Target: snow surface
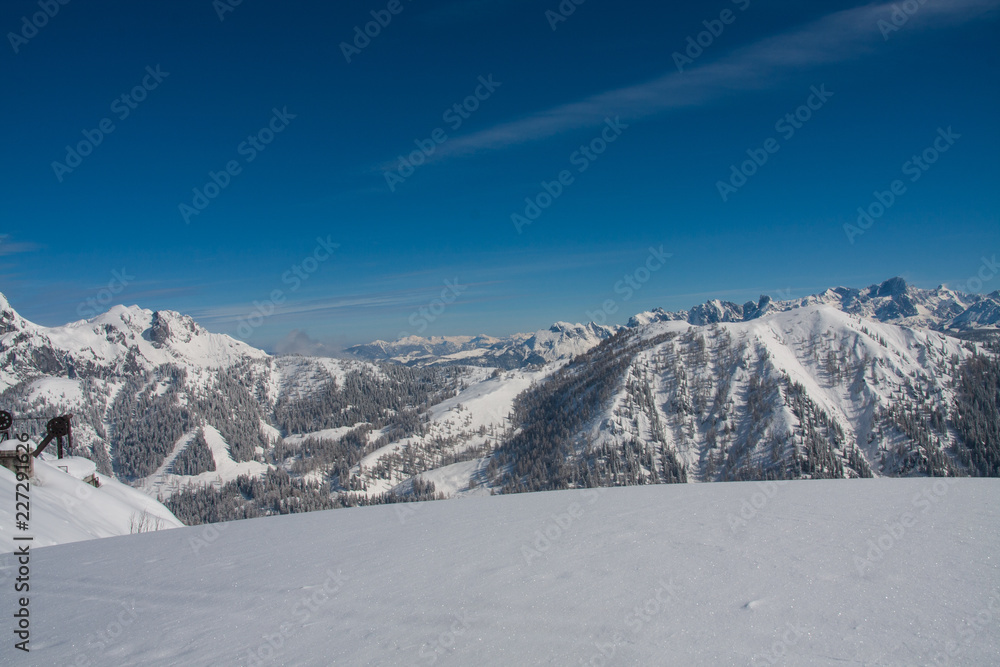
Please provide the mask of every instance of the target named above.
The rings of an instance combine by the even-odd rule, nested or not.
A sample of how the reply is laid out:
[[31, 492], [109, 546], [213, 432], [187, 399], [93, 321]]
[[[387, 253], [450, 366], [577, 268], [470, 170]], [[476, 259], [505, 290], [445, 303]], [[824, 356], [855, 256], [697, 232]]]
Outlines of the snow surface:
[[[62, 460], [45, 455], [34, 462], [35, 475], [30, 482], [30, 529], [26, 534], [33, 536], [32, 547], [39, 547], [128, 534], [145, 513], [150, 517], [147, 521], [150, 527], [175, 528], [182, 525], [168, 509], [154, 499], [105, 475], [98, 475], [101, 486], [96, 488], [79, 480], [75, 475], [93, 468], [93, 463], [76, 457], [69, 457]], [[17, 547], [13, 537], [23, 534], [15, 530], [15, 503], [17, 484], [16, 475], [6, 468], [0, 467], [0, 543], [0, 552], [13, 552]], [[3, 586], [5, 596], [13, 595], [13, 586]], [[59, 470], [60, 464], [69, 468], [69, 473]]]
[[[490, 489], [477, 485], [485, 479], [485, 470], [488, 459], [484, 458], [478, 458], [433, 469], [415, 476], [426, 482], [432, 482], [435, 486], [435, 493], [444, 493], [447, 498], [463, 497], [469, 495], [490, 495]], [[404, 493], [412, 490], [412, 479], [395, 488], [396, 492]], [[476, 480], [476, 486], [470, 488], [470, 480]]]
[[44, 377], [31, 382], [27, 398], [30, 401], [45, 401], [53, 405], [59, 405], [68, 402], [80, 402], [84, 400], [79, 380], [54, 377]]
[[[27, 665], [611, 665], [725, 665], [812, 664], [817, 665], [1000, 664], [1000, 531], [1000, 482], [992, 479], [881, 479], [653, 486], [541, 493], [329, 511], [180, 529], [38, 549], [31, 556], [31, 652], [9, 662]], [[4, 615], [13, 607], [12, 586], [0, 584]], [[13, 577], [14, 559], [8, 556], [0, 566], [0, 579]]]

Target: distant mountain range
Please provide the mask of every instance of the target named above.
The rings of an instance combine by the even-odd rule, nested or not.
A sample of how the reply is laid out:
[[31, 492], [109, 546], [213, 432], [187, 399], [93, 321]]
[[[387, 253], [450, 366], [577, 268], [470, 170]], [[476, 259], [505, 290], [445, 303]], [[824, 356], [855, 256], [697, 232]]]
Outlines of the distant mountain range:
[[963, 332], [983, 328], [996, 328], [1000, 322], [1000, 290], [986, 295], [957, 292], [942, 286], [930, 290], [920, 289], [909, 285], [900, 276], [863, 289], [837, 287], [800, 299], [774, 301], [768, 296], [761, 296], [757, 303], [750, 301], [742, 305], [727, 301], [713, 300], [689, 310], [670, 313], [659, 309], [636, 315], [629, 322], [630, 327], [657, 321], [684, 320], [691, 324], [702, 325], [720, 322], [737, 322], [753, 320], [769, 314], [815, 305], [828, 305], [851, 315], [867, 317], [886, 323], [932, 329], [947, 332]]
[[350, 347], [346, 351], [357, 358], [369, 361], [390, 361], [407, 365], [448, 364], [461, 364], [487, 366], [509, 369], [567, 359], [584, 352], [619, 331], [623, 327], [600, 325], [593, 323], [583, 325], [558, 322], [547, 329], [531, 333], [521, 333], [499, 338], [484, 335], [474, 336], [451, 336], [426, 338], [410, 336], [391, 343], [379, 340], [366, 344]]
[[1000, 381], [995, 339], [1000, 321], [1000, 294], [972, 295], [946, 289], [920, 290], [894, 278], [866, 289], [834, 288], [800, 299], [776, 301], [765, 296], [742, 305], [715, 300], [678, 313], [656, 310], [635, 314], [625, 326], [557, 323], [541, 331], [510, 336], [413, 337], [352, 347], [349, 358], [273, 356], [225, 335], [208, 332], [187, 315], [119, 305], [96, 317], [55, 328], [27, 322], [0, 294], [0, 410], [45, 417], [73, 412], [75, 454], [95, 461], [99, 471], [160, 497], [186, 523], [358, 504], [553, 488], [746, 479], [934, 475], [1000, 475], [1000, 412], [990, 388]]
[[[656, 322], [680, 321], [699, 326], [725, 322], [747, 322], [772, 314], [815, 305], [827, 305], [851, 315], [861, 316], [886, 323], [929, 329], [955, 334], [995, 329], [1000, 325], [1000, 290], [984, 295], [953, 291], [943, 286], [928, 290], [909, 286], [902, 278], [896, 277], [863, 289], [837, 287], [803, 298], [777, 301], [766, 295], [741, 305], [730, 301], [712, 300], [688, 310], [671, 312], [660, 309], [635, 314], [626, 325], [632, 328]], [[507, 369], [533, 364], [541, 364], [575, 356], [618, 332], [623, 327], [558, 322], [549, 329], [497, 338], [489, 336], [406, 337], [391, 343], [380, 340], [348, 348], [346, 353], [368, 361], [389, 361], [409, 365], [444, 364], [466, 364], [501, 367]]]

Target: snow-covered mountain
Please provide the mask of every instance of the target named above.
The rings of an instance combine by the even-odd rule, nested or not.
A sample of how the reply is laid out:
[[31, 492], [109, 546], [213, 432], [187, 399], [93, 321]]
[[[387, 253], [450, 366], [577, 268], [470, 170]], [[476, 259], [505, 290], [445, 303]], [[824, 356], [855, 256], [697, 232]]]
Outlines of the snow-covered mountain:
[[662, 321], [683, 321], [697, 325], [754, 320], [773, 313], [784, 312], [798, 308], [819, 305], [830, 306], [850, 315], [860, 316], [886, 323], [954, 332], [986, 328], [996, 329], [1000, 324], [1000, 290], [987, 294], [969, 294], [950, 290], [943, 285], [931, 290], [922, 289], [909, 285], [899, 276], [864, 289], [837, 287], [804, 298], [776, 301], [764, 294], [757, 303], [750, 301], [742, 305], [727, 301], [713, 300], [686, 311], [669, 312], [659, 309], [637, 314], [629, 322], [630, 327]]
[[403, 500], [573, 487], [782, 478], [1000, 474], [1000, 411], [982, 391], [1000, 372], [988, 345], [957, 338], [955, 331], [996, 331], [996, 295], [972, 296], [944, 290], [917, 290], [896, 279], [863, 290], [837, 288], [796, 301], [711, 302], [680, 313], [652, 311], [635, 315], [627, 328], [558, 323], [543, 331], [506, 337], [410, 338], [353, 349], [368, 360], [291, 356], [277, 358], [223, 335], [211, 334], [180, 313], [119, 306], [93, 319], [45, 328], [23, 318], [0, 296], [0, 408], [20, 415], [74, 414], [75, 454], [93, 459], [101, 473], [158, 497], [185, 523]]
[[[562, 461], [565, 483], [625, 484], [670, 481], [672, 476], [697, 481], [793, 476], [830, 477], [926, 473], [936, 466], [962, 468], [959, 462], [948, 463], [956, 448], [956, 435], [945, 423], [954, 401], [961, 362], [973, 354], [963, 342], [937, 332], [900, 327], [852, 316], [826, 305], [814, 305], [777, 313], [747, 322], [727, 322], [699, 327], [675, 319], [636, 327], [629, 336], [600, 347], [561, 370], [526, 401], [520, 421], [531, 425], [566, 424], [563, 434], [530, 435], [528, 427], [511, 441], [524, 451], [500, 460], [516, 463], [520, 459]], [[597, 385], [615, 387], [603, 401], [590, 398], [586, 390]], [[501, 473], [500, 477], [515, 487], [526, 482]], [[927, 417], [938, 420], [925, 428]]]
[[59, 377], [100, 377], [152, 369], [163, 364], [171, 364], [194, 369], [223, 368], [245, 359], [264, 359], [268, 354], [231, 337], [206, 331], [190, 317], [173, 311], [153, 311], [137, 307], [116, 306], [98, 316], [57, 327], [45, 327], [27, 321], [14, 310], [4, 296], [0, 293], [0, 387], [11, 385], [41, 373]]
[[[771, 296], [762, 295], [757, 302], [749, 301], [743, 304], [714, 299], [684, 311], [651, 310], [631, 316], [626, 327], [633, 328], [657, 322], [681, 321], [698, 326], [727, 322], [744, 322], [804, 307], [826, 305], [851, 315], [898, 325], [954, 333], [978, 330], [997, 330], [1000, 325], [1000, 291], [987, 294], [969, 294], [951, 290], [943, 285], [929, 290], [908, 285], [903, 278], [896, 277], [863, 289], [837, 287], [799, 299], [774, 300]], [[393, 342], [379, 340], [351, 347], [345, 351], [357, 358], [369, 361], [389, 361], [409, 365], [456, 364], [487, 366], [508, 369], [567, 359], [582, 353], [621, 330], [618, 325], [576, 324], [557, 322], [550, 329], [498, 338], [485, 335], [467, 336], [405, 337]]]
[[599, 325], [594, 323], [580, 324], [557, 322], [549, 328], [532, 333], [521, 333], [501, 338], [496, 338], [484, 335], [421, 338], [417, 336], [409, 336], [393, 342], [379, 341], [347, 348], [347, 352], [361, 359], [372, 361], [390, 361], [407, 365], [451, 364], [485, 366], [507, 369], [517, 368], [529, 365], [542, 365], [550, 362], [568, 359], [584, 352], [613, 335], [623, 327]]

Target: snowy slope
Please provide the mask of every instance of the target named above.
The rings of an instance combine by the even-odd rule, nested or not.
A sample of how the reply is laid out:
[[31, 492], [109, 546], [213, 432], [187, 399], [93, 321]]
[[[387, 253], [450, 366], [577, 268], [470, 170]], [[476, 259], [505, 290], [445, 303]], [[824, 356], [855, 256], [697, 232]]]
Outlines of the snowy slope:
[[[1000, 663], [1000, 531], [1000, 484], [995, 480], [921, 479], [682, 485], [542, 493], [276, 517], [45, 548], [32, 552], [31, 653], [17, 657], [16, 664], [213, 665], [755, 665], [918, 665], [929, 664], [984, 665]], [[10, 557], [0, 564], [0, 578], [13, 576]], [[12, 608], [10, 586], [2, 585], [4, 609]]]
[[[59, 465], [71, 466], [78, 462], [93, 469], [93, 463], [73, 457], [61, 460], [44, 456], [45, 460], [35, 460], [35, 478], [30, 481], [30, 534], [34, 538], [32, 544], [37, 547], [129, 534], [143, 517], [143, 512], [148, 516], [146, 529], [163, 529], [179, 527], [181, 523], [162, 505], [151, 497], [105, 476], [99, 475], [101, 486], [96, 488], [59, 469]], [[14, 473], [0, 466], [0, 496], [4, 501], [0, 506], [0, 552], [11, 552], [17, 548], [13, 539], [16, 534], [14, 505], [17, 481]]]
[[[442, 492], [452, 496], [451, 489], [468, 488], [469, 476], [481, 468], [484, 458], [500, 440], [503, 433], [512, 426], [509, 417], [516, 397], [535, 383], [543, 380], [559, 365], [550, 365], [539, 371], [511, 370], [493, 377], [486, 369], [470, 369], [470, 385], [455, 397], [445, 400], [431, 408], [425, 432], [395, 441], [368, 454], [351, 472], [364, 483], [363, 495], [371, 496], [394, 490], [404, 493], [411, 487], [404, 484], [409, 478], [395, 470], [386, 476], [372, 474], [375, 467], [409, 451], [425, 457], [429, 462], [428, 471], [436, 471], [443, 455], [467, 457], [472, 452], [471, 459], [440, 475], [422, 476], [427, 481], [443, 482]], [[378, 433], [372, 432], [370, 439], [377, 437]]]
[[[682, 320], [667, 320], [638, 327], [639, 336], [647, 341], [665, 333], [673, 337], [642, 352], [632, 362], [611, 403], [584, 434], [592, 444], [619, 447], [629, 439], [662, 443], [676, 454], [687, 469], [689, 481], [716, 481], [723, 458], [747, 471], [788, 456], [801, 434], [801, 419], [791, 412], [789, 395], [793, 383], [802, 387], [808, 400], [843, 431], [838, 456], [856, 448], [874, 475], [902, 473], [895, 458], [893, 426], [877, 419], [888, 409], [899, 404], [911, 407], [919, 403], [909, 393], [930, 396], [924, 408], [937, 406], [947, 411], [953, 398], [951, 358], [964, 359], [972, 353], [957, 340], [935, 332], [912, 329], [849, 315], [824, 303], [771, 314], [748, 322], [725, 322], [697, 328]], [[773, 383], [773, 392], [754, 391], [753, 385]], [[942, 447], [951, 447], [955, 439], [941, 434]], [[649, 395], [653, 405], [642, 402]]]
[[220, 484], [234, 480], [241, 475], [260, 476], [268, 469], [268, 465], [255, 461], [236, 462], [231, 456], [226, 442], [217, 429], [210, 426], [204, 426], [203, 431], [215, 465], [215, 470], [194, 475], [179, 475], [169, 472], [170, 466], [178, 454], [189, 444], [195, 435], [195, 431], [190, 432], [181, 438], [174, 450], [155, 473], [143, 479], [139, 488], [151, 497], [168, 498], [176, 490], [187, 485], [202, 486], [212, 484]]

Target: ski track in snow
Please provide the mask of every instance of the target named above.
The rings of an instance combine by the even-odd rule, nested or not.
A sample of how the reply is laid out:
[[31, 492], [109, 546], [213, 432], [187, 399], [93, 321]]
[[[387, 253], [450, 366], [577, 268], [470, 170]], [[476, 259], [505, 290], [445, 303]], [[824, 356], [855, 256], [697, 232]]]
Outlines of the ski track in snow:
[[180, 438], [171, 453], [157, 471], [142, 480], [141, 487], [143, 491], [153, 497], [161, 496], [167, 498], [178, 489], [192, 484], [196, 486], [217, 485], [234, 480], [241, 475], [262, 476], [270, 466], [256, 461], [237, 462], [231, 456], [227, 444], [221, 434], [213, 426], [205, 425], [203, 431], [215, 464], [215, 470], [205, 472], [192, 476], [177, 475], [167, 472], [176, 457], [193, 441], [196, 431], [192, 431]]

